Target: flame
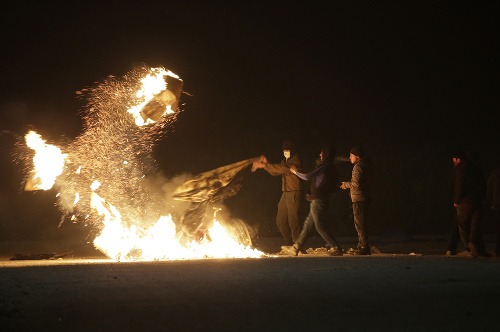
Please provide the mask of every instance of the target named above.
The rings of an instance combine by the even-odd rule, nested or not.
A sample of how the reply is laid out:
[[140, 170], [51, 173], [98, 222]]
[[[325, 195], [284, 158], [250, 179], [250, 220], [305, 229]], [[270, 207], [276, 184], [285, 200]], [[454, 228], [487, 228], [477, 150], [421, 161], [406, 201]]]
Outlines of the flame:
[[257, 258], [265, 256], [263, 252], [240, 243], [226, 230], [214, 216], [213, 225], [208, 231], [207, 237], [200, 241], [192, 241], [184, 245], [179, 244], [177, 237], [176, 226], [170, 215], [161, 217], [153, 226], [143, 229], [135, 226], [127, 227], [123, 225], [119, 211], [111, 204], [107, 203], [106, 208], [106, 201], [98, 195], [93, 192], [91, 204], [104, 218], [103, 222], [104, 226], [99, 236], [94, 239], [94, 246], [112, 259], [118, 261], [145, 261], [213, 258]]
[[[25, 137], [27, 146], [35, 150], [33, 177], [36, 182], [36, 189], [48, 190], [53, 186], [61, 192], [56, 195], [73, 207], [69, 210], [76, 213], [71, 216], [71, 221], [76, 222], [80, 213], [86, 218], [95, 218], [96, 213], [100, 233], [93, 241], [94, 246], [112, 259], [118, 261], [144, 261], [212, 258], [241, 258], [245, 257], [256, 258], [266, 256], [264, 253], [239, 242], [236, 229], [225, 228], [214, 212], [212, 223], [201, 240], [188, 242], [180, 242], [181, 234], [170, 214], [163, 215], [156, 220], [129, 220], [137, 214], [129, 213], [134, 208], [124, 204], [114, 186], [120, 186], [119, 179], [108, 177], [106, 172], [97, 174], [92, 172], [92, 167], [99, 164], [100, 159], [90, 162], [85, 158], [93, 158], [93, 154], [75, 154], [71, 146], [67, 148], [68, 154], [63, 154], [60, 148], [46, 143], [39, 134], [31, 130]], [[155, 122], [151, 119], [144, 120], [140, 113], [142, 108], [157, 94], [166, 89], [165, 76], [179, 77], [173, 73], [162, 68], [154, 68], [140, 80], [142, 88], [134, 95], [142, 100], [140, 104], [126, 110], [134, 116], [136, 124], [140, 126]], [[121, 156], [118, 149], [119, 162], [127, 172], [122, 175], [138, 179], [141, 173], [130, 173], [137, 164], [133, 156]], [[113, 140], [91, 141], [91, 149], [85, 151], [99, 150], [102, 144], [112, 144]], [[164, 115], [173, 112], [167, 104]], [[121, 176], [118, 169], [113, 169], [112, 174]], [[108, 164], [108, 155], [104, 155], [103, 164]], [[113, 199], [114, 206], [108, 198]], [[100, 131], [97, 137], [102, 138]], [[97, 180], [102, 174], [104, 178]], [[115, 205], [120, 206], [121, 212]]]
[[[165, 80], [165, 76], [170, 76], [178, 79], [179, 76], [170, 71], [167, 71], [162, 68], [151, 68], [151, 74], [149, 74], [141, 80], [142, 87], [136, 94], [137, 97], [143, 99], [143, 100], [140, 104], [133, 106], [129, 109], [127, 111], [133, 115], [136, 125], [142, 126], [155, 123], [154, 119], [148, 118], [145, 120], [141, 115], [141, 111], [145, 105], [153, 99], [155, 95], [167, 89], [167, 84]], [[176, 113], [172, 110], [170, 105], [167, 105], [164, 114], [169, 114]]]
[[42, 139], [40, 135], [33, 131], [29, 131], [25, 136], [25, 140], [28, 147], [35, 150], [35, 156], [33, 157], [34, 167], [33, 171], [34, 175], [32, 178], [35, 188], [45, 190], [51, 189], [55, 182], [57, 177], [63, 172], [65, 160], [67, 155], [62, 153], [58, 147], [45, 143], [46, 141]]

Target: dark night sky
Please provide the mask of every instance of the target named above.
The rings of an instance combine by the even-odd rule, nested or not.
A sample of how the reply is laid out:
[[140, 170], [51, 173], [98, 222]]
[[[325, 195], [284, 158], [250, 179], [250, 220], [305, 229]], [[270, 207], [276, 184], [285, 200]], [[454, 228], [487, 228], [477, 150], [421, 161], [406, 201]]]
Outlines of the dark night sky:
[[[2, 1], [1, 58], [2, 75], [0, 97], [2, 130], [23, 136], [29, 125], [55, 142], [61, 137], [76, 137], [81, 131], [80, 111], [84, 103], [76, 98], [75, 91], [101, 81], [109, 75], [121, 76], [138, 65], [163, 66], [179, 75], [191, 96], [183, 95], [184, 109], [174, 127], [157, 148], [157, 159], [163, 171], [170, 176], [184, 171], [196, 173], [264, 153], [277, 162], [280, 157], [280, 143], [286, 136], [296, 139], [306, 161], [315, 157], [319, 140], [327, 137], [333, 140], [340, 154], [346, 154], [354, 143], [363, 143], [393, 181], [428, 172], [433, 182], [449, 164], [447, 154], [452, 147], [463, 146], [475, 151], [486, 173], [500, 162], [497, 62], [498, 56], [498, 13], [493, 2], [465, 1], [315, 1], [298, 3], [286, 1], [253, 1], [245, 4], [235, 1], [52, 1], [46, 2]], [[19, 175], [10, 161], [11, 135], [2, 134], [2, 172], [6, 186], [4, 197], [19, 195]], [[272, 181], [271, 190], [279, 190], [279, 183]], [[276, 198], [272, 195], [270, 206], [274, 207]], [[392, 167], [400, 173], [389, 175]]]

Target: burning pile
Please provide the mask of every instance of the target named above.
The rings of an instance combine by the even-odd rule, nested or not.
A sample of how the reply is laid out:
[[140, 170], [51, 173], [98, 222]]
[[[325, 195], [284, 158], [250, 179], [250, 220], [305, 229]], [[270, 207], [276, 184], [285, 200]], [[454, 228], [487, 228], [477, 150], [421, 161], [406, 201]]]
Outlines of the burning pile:
[[175, 74], [162, 68], [139, 67], [120, 79], [109, 77], [102, 83], [85, 91], [88, 95], [88, 103], [84, 117], [84, 131], [73, 142], [59, 147], [47, 143], [40, 135], [32, 131], [25, 136], [27, 146], [36, 152], [30, 154], [28, 175], [25, 190], [47, 190], [53, 188], [58, 192], [58, 207], [71, 220], [89, 225], [99, 233], [93, 241], [96, 248], [114, 260], [152, 260], [221, 257], [261, 257], [263, 253], [251, 248], [249, 239], [242, 240], [242, 232], [248, 236], [244, 223], [237, 227], [223, 227], [214, 212], [210, 227], [204, 237], [196, 239], [181, 237], [175, 218], [168, 212], [164, 196], [157, 186], [150, 186], [158, 171], [152, 153], [154, 145], [175, 121], [179, 112], [178, 104], [182, 90], [182, 80]]

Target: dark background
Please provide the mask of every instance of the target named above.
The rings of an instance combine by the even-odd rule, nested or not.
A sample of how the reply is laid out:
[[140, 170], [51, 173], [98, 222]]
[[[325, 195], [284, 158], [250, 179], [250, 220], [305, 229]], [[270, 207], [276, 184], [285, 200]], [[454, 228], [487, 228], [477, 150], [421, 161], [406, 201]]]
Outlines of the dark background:
[[[52, 1], [48, 2], [1, 1], [1, 86], [0, 90], [1, 156], [0, 239], [42, 239], [81, 236], [86, 232], [73, 224], [58, 227], [60, 215], [55, 206], [55, 192], [23, 192], [23, 168], [13, 161], [13, 145], [32, 127], [52, 143], [77, 136], [82, 130], [81, 114], [86, 103], [77, 98], [76, 91], [102, 81], [109, 75], [121, 76], [138, 65], [163, 66], [180, 76], [184, 82], [181, 113], [172, 131], [157, 146], [155, 156], [166, 178], [185, 172], [194, 174], [265, 153], [272, 162], [281, 161], [281, 143], [287, 136], [296, 141], [304, 164], [308, 169], [319, 152], [319, 141], [326, 139], [333, 141], [339, 155], [347, 156], [352, 145], [362, 143], [375, 167], [374, 196], [370, 228], [373, 235], [448, 233], [451, 224], [452, 206], [447, 186], [451, 166], [450, 151], [457, 147], [465, 147], [487, 176], [493, 168], [500, 165], [497, 62], [498, 56], [498, 13], [493, 2], [457, 1], [315, 1], [293, 4], [289, 1], [256, 1], [242, 3], [235, 1]], [[248, 176], [240, 193], [226, 202], [232, 213], [258, 228], [259, 236], [277, 235], [274, 220], [280, 193], [280, 179], [259, 171]], [[333, 199], [332, 217], [339, 235], [354, 235], [347, 192], [342, 190]], [[344, 180], [350, 178], [351, 164], [338, 165]]]

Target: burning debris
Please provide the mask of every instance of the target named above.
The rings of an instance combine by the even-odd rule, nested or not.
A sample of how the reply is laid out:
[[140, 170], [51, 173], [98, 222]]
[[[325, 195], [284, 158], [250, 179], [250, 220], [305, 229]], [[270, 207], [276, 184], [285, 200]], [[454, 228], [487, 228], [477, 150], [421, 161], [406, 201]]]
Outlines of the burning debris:
[[[28, 166], [25, 190], [47, 190], [53, 188], [57, 191], [57, 205], [66, 217], [76, 222], [88, 225], [98, 233], [93, 241], [95, 246], [113, 260], [149, 260], [215, 257], [262, 257], [262, 253], [237, 240], [223, 227], [214, 214], [210, 223], [203, 224], [210, 227], [204, 238], [183, 237], [178, 229], [179, 221], [168, 211], [164, 193], [160, 190], [159, 185], [151, 185], [158, 173], [155, 160], [152, 155], [154, 145], [166, 132], [175, 121], [180, 111], [178, 107], [183, 83], [177, 75], [162, 68], [152, 68], [140, 67], [130, 72], [120, 79], [110, 76], [103, 83], [85, 90], [88, 102], [83, 118], [84, 130], [73, 142], [58, 146], [49, 144], [35, 132], [31, 131], [25, 137], [27, 146], [35, 151], [34, 155], [25, 150], [24, 156]], [[220, 186], [209, 182], [204, 189], [208, 194], [207, 186], [212, 185], [214, 189], [209, 198], [202, 201], [211, 203], [222, 198], [237, 187], [237, 172], [233, 172], [232, 177], [220, 176]], [[248, 167], [248, 160], [238, 167]], [[183, 187], [179, 191], [179, 196], [184, 191]]]
[[[206, 234], [208, 227], [211, 223], [211, 219], [206, 217], [211, 208], [216, 209], [213, 204], [233, 196], [240, 190], [244, 176], [251, 168], [252, 163], [260, 159], [259, 157], [244, 160], [209, 171], [201, 173], [187, 180], [180, 186], [174, 190], [173, 198], [177, 200], [190, 202], [190, 206], [181, 219], [180, 228], [182, 237], [198, 239], [203, 238]], [[242, 230], [247, 231], [246, 226], [241, 228]], [[247, 232], [247, 238], [250, 238]]]

